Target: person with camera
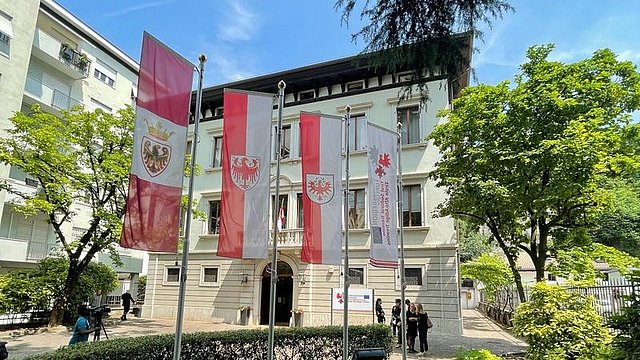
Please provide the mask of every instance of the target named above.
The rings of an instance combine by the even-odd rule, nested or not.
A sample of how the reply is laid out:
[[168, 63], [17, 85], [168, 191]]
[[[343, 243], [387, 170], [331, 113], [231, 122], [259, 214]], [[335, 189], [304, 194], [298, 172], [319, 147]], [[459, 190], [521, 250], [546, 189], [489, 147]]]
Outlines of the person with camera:
[[123, 306], [123, 313], [120, 319], [124, 321], [125, 320], [127, 320], [126, 316], [130, 309], [131, 304], [133, 301], [134, 305], [136, 302], [131, 295], [129, 290], [126, 291], [126, 292], [121, 295], [122, 302]]
[[95, 329], [91, 327], [88, 319], [89, 317], [89, 309], [84, 305], [79, 305], [77, 310], [79, 315], [73, 330], [72, 336], [69, 342], [69, 345], [73, 345], [80, 342], [88, 342], [89, 334], [95, 331]]

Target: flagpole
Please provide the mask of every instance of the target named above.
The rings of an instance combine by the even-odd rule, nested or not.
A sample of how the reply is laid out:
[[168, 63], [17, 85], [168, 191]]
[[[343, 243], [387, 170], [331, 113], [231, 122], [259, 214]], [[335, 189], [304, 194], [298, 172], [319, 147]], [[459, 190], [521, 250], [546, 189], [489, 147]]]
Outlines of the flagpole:
[[406, 314], [405, 295], [406, 286], [405, 273], [404, 244], [403, 213], [403, 209], [404, 205], [403, 198], [402, 161], [402, 122], [397, 122], [397, 130], [398, 138], [397, 136], [398, 170], [398, 186], [399, 192], [398, 197], [399, 219], [400, 241], [400, 272], [401, 294], [401, 335], [402, 343], [401, 347], [402, 351], [402, 359], [407, 360]]
[[200, 120], [204, 64], [207, 60], [206, 55], [202, 54], [199, 57], [199, 65], [197, 69], [199, 79], [196, 99], [196, 103], [194, 125], [194, 139], [192, 143], [189, 179], [187, 208], [185, 216], [186, 220], [185, 225], [185, 234], [182, 252], [182, 261], [180, 271], [180, 281], [178, 305], [176, 323], [176, 330], [173, 357], [174, 360], [180, 360], [181, 354], [181, 346], [185, 296], [188, 263], [190, 230], [192, 213], [193, 191], [194, 185], [196, 152], [198, 140], [198, 129]]
[[[277, 224], [277, 219], [278, 215], [276, 215], [274, 225], [272, 247], [272, 259], [270, 269], [271, 280], [269, 310], [269, 323], [268, 346], [268, 360], [274, 360], [274, 342], [275, 320], [275, 306], [277, 282], [277, 239], [279, 230]], [[274, 204], [278, 204], [280, 188], [280, 170], [282, 145], [281, 140], [284, 99], [284, 91], [286, 87], [286, 83], [281, 80], [278, 84], [278, 118], [277, 122], [276, 149], [276, 178], [275, 199]]]
[[348, 325], [349, 321], [348, 317], [349, 289], [350, 282], [349, 275], [349, 219], [348, 215], [349, 209], [349, 193], [350, 163], [349, 159], [350, 151], [350, 116], [351, 106], [347, 105], [345, 109], [346, 111], [346, 121], [345, 125], [346, 131], [346, 154], [345, 177], [344, 215], [345, 237], [344, 271], [343, 272], [344, 280], [343, 297], [344, 301], [343, 318], [343, 359], [348, 359], [349, 340], [348, 331]]

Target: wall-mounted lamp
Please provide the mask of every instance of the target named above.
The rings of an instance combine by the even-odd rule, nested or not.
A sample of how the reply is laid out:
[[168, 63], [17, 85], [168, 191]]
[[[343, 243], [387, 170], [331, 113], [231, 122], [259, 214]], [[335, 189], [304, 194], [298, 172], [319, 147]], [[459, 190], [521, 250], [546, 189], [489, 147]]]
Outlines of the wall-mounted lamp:
[[240, 273], [239, 275], [240, 279], [240, 283], [243, 284], [249, 283], [248, 282], [248, 274], [244, 273]]
[[302, 286], [302, 285], [306, 284], [306, 274], [304, 272], [300, 272], [298, 275], [300, 285]]

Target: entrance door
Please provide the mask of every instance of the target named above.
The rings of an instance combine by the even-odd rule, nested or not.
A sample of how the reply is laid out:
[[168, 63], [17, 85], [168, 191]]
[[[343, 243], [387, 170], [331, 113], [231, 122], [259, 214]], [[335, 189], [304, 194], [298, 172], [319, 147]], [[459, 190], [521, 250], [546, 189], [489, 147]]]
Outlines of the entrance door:
[[[284, 326], [288, 326], [290, 322], [291, 313], [293, 298], [293, 272], [290, 266], [285, 261], [278, 261], [278, 279], [276, 287], [275, 321], [276, 325]], [[270, 265], [269, 263], [263, 271], [262, 284], [261, 309], [260, 324], [264, 325], [269, 324], [269, 313], [270, 291], [271, 282]]]

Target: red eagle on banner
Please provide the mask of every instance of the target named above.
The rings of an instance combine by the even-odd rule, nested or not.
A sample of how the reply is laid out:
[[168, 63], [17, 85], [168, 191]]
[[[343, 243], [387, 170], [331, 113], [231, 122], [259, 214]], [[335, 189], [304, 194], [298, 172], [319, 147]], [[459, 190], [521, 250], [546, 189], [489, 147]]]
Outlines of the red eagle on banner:
[[260, 176], [260, 158], [240, 155], [231, 155], [231, 176], [233, 181], [236, 186], [245, 191], [249, 190], [255, 186]]
[[307, 186], [306, 191], [308, 197], [313, 201], [319, 204], [324, 204], [330, 202], [334, 195], [333, 175], [325, 174], [307, 174], [306, 177]]

